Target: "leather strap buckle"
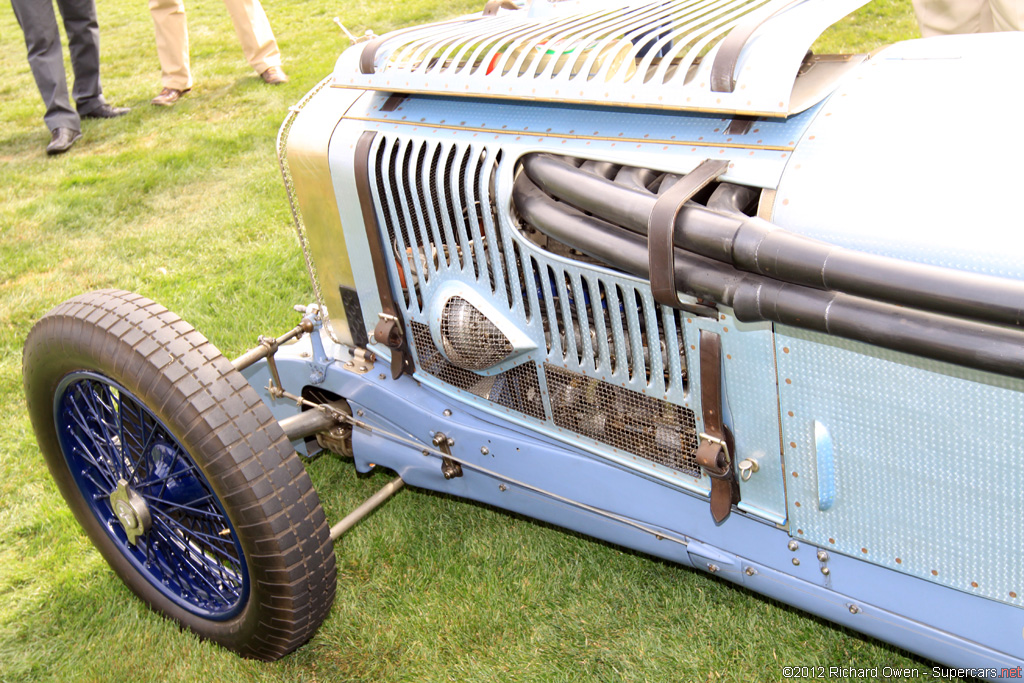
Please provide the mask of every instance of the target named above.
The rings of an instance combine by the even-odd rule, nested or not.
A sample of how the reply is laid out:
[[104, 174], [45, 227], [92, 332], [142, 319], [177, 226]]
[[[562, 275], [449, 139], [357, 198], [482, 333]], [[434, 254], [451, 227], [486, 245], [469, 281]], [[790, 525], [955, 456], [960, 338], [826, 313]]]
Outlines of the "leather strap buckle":
[[[732, 472], [732, 462], [728, 444], [724, 439], [720, 439], [705, 433], [700, 433], [699, 437], [701, 441], [698, 448], [698, 464], [707, 472], [709, 476], [725, 476]], [[701, 461], [700, 451], [703, 447], [706, 452], [713, 452], [713, 459], [706, 463]], [[712, 448], [704, 448], [706, 443]]]
[[700, 331], [700, 368], [701, 402], [704, 432], [700, 433], [700, 440], [695, 456], [698, 464], [711, 481], [710, 508], [715, 524], [722, 524], [730, 515], [732, 506], [740, 502], [740, 491], [733, 464], [733, 449], [730, 445], [732, 436], [723, 423], [721, 338], [718, 334], [705, 330]]

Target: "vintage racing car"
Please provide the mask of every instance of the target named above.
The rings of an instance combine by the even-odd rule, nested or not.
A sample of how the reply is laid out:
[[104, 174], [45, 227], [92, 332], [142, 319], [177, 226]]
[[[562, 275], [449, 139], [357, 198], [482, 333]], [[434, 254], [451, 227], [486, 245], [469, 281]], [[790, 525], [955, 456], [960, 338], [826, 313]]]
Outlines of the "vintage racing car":
[[[866, 55], [815, 55], [807, 49], [825, 28], [863, 4], [858, 0], [664, 0], [648, 3], [491, 0], [480, 14], [364, 39], [343, 52], [334, 71], [293, 108], [280, 131], [278, 152], [313, 290], [296, 326], [231, 361], [180, 318], [147, 298], [121, 291], [91, 292], [61, 304], [35, 325], [24, 348], [24, 382], [38, 443], [65, 498], [108, 562], [141, 598], [174, 620], [248, 657], [277, 659], [309, 640], [331, 607], [336, 575], [333, 542], [404, 483], [484, 502], [703, 571], [950, 666], [974, 668], [993, 679], [1024, 664], [1024, 383], [1024, 225], [1017, 215], [1024, 141], [1013, 126], [1024, 99], [1012, 72], [1024, 61], [1024, 35], [1012, 33], [913, 40]], [[345, 519], [330, 527], [302, 463], [324, 450], [351, 457], [357, 469], [389, 468], [395, 480]]]

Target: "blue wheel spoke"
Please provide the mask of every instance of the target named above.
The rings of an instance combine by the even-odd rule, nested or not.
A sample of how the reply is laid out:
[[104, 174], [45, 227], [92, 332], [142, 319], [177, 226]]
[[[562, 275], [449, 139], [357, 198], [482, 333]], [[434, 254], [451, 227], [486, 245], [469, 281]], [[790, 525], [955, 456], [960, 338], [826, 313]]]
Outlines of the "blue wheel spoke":
[[175, 558], [192, 572], [191, 576], [197, 578], [211, 590], [218, 595], [223, 602], [230, 603], [231, 601], [206, 575], [210, 567], [197, 565], [193, 560], [201, 558], [210, 560], [203, 555], [195, 552], [183, 539], [169, 536], [165, 533], [161, 535], [168, 543], [175, 552]]
[[93, 393], [84, 391], [79, 387], [79, 394], [84, 402], [89, 405], [85, 406], [91, 410], [95, 423], [99, 425], [103, 432], [104, 442], [98, 441], [94, 430], [90, 427], [88, 419], [82, 414], [79, 406], [74, 403], [74, 409], [81, 418], [80, 424], [83, 430], [86, 430], [98, 448], [106, 453], [111, 461], [118, 464], [114, 467], [114, 474], [120, 477], [124, 477], [123, 464], [119, 456], [115, 457], [117, 448], [107, 446], [113, 443], [106, 424], [96, 407]]
[[[151, 456], [151, 449], [153, 446], [153, 442], [159, 430], [157, 425], [153, 424], [148, 436], [146, 436], [140, 450], [140, 460], [135, 464], [136, 472], [139, 462], [145, 459], [148, 465], [147, 471], [151, 473], [155, 465]], [[145, 436], [146, 426], [146, 415], [139, 407], [139, 415], [140, 427], [142, 434], [139, 436]]]
[[[202, 479], [201, 474], [195, 466], [187, 462], [187, 470], [172, 471], [165, 475], [137, 482], [137, 485], [141, 488], [149, 489], [158, 484], [162, 484], [160, 491], [156, 494], [149, 494], [151, 497], [158, 498], [164, 494], [170, 480], [180, 479], [186, 476], [191, 476], [197, 479]], [[177, 456], [172, 463], [178, 461]]]
[[[159, 534], [164, 552], [165, 561], [170, 565], [178, 564], [178, 567], [170, 566], [171, 572], [170, 578], [180, 585], [183, 589], [194, 593], [211, 591], [217, 594], [222, 604], [230, 604], [236, 596], [226, 596], [218, 586], [207, 577], [211, 567], [197, 565], [193, 560], [202, 556], [195, 553], [194, 549], [173, 533], [169, 535], [165, 526], [163, 533]], [[236, 577], [232, 577], [232, 581], [223, 585], [234, 594], [241, 581]], [[196, 579], [206, 586], [189, 586], [184, 584], [183, 579]], [[183, 570], [188, 571], [187, 576], [182, 577]], [[222, 572], [217, 571], [218, 578], [222, 578]]]
[[109, 498], [115, 487], [113, 482], [97, 482], [92, 472], [85, 472], [84, 475], [94, 485], [98, 492], [96, 495], [98, 500], [101, 498]]
[[[134, 481], [139, 481], [138, 471], [141, 464], [146, 463], [148, 472], [152, 470], [153, 464], [150, 454], [152, 443], [158, 431], [157, 425], [153, 425], [148, 436], [146, 434], [146, 415], [142, 408], [133, 401], [122, 400], [120, 406], [120, 423], [122, 444], [130, 462]], [[124, 429], [126, 418], [130, 418], [138, 424], [138, 433], [125, 433]], [[133, 449], [137, 451], [138, 457], [133, 459], [130, 454]]]
[[[178, 503], [153, 496], [142, 494], [145, 499], [149, 502], [156, 503], [170, 510], [179, 510], [187, 514], [191, 517], [200, 517], [212, 520], [223, 520], [223, 516], [217, 510], [208, 510]], [[202, 498], [190, 501], [194, 504], [212, 501], [214, 495], [208, 494]]]
[[223, 556], [227, 559], [237, 562], [236, 558], [217, 546], [222, 544], [227, 545], [227, 539], [216, 534], [199, 532], [189, 528], [160, 510], [155, 510], [156, 514], [161, 518], [161, 522], [173, 531], [173, 529], [180, 529], [182, 534], [205, 540], [212, 550]]
[[94, 470], [99, 472], [106, 480], [111, 489], [116, 485], [117, 475], [105, 461], [97, 461], [89, 451], [87, 446], [77, 434], [72, 437], [79, 445], [81, 449], [78, 454], [85, 460], [87, 464], [91, 465]]
[[[180, 447], [175, 449], [174, 458], [169, 464], [169, 474], [161, 479], [155, 480], [163, 482], [161, 488], [157, 495], [158, 497], [164, 495], [171, 479], [179, 478], [185, 474], [190, 474], [194, 476], [198, 474], [201, 475], [192, 463], [182, 458], [183, 451]], [[185, 472], [175, 472], [174, 465], [179, 462], [185, 462], [186, 466]]]
[[[94, 448], [104, 454], [109, 456], [108, 448], [106, 442], [101, 442], [97, 439], [94, 431], [89, 424], [88, 419], [82, 414], [79, 406], [73, 403], [72, 408], [74, 412], [73, 417], [74, 422], [79, 426], [81, 432], [85, 434], [92, 443]], [[83, 444], [83, 448], [89, 451], [89, 447]]]

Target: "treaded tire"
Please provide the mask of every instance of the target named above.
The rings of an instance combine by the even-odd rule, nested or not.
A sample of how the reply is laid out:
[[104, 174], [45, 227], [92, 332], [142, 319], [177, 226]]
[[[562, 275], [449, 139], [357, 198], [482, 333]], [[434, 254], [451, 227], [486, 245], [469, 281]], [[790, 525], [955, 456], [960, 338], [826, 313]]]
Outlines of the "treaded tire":
[[[104, 290], [76, 297], [54, 308], [34, 326], [27, 339], [23, 357], [23, 376], [29, 412], [43, 456], [64, 498], [95, 545], [128, 586], [151, 607], [202, 636], [246, 656], [270, 661], [282, 657], [310, 639], [327, 615], [334, 597], [336, 577], [335, 557], [326, 519], [309, 477], [275, 419], [246, 380], [203, 335], [159, 304], [128, 291]], [[105, 413], [125, 421], [133, 405], [167, 428], [169, 443], [176, 441], [188, 455], [172, 462], [171, 481], [188, 479], [189, 486], [205, 485], [216, 500], [205, 504], [227, 516], [219, 522], [229, 555], [237, 548], [243, 557], [224, 562], [241, 577], [220, 611], [212, 614], [187, 591], [184, 599], [174, 599], [166, 586], [191, 585], [205, 577], [160, 577], [171, 565], [157, 566], [155, 579], [140, 567], [137, 556], [145, 544], [126, 543], [124, 521], [112, 514], [113, 504], [92, 488], [99, 475], [87, 480], [69, 464], [81, 462], [63, 451], [69, 437], [56, 402], [68, 393], [71, 380], [104, 389], [125, 407]], [[187, 541], [178, 547], [201, 563], [216, 555], [211, 551], [198, 555]], [[104, 448], [121, 455], [123, 437], [111, 436]], [[124, 456], [106, 458], [116, 467], [123, 467]]]

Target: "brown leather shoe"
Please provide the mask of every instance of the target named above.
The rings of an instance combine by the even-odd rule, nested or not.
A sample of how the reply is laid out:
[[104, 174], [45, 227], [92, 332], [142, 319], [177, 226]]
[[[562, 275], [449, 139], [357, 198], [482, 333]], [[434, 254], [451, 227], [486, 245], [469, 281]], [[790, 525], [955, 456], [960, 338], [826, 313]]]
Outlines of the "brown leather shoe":
[[168, 107], [172, 106], [180, 99], [182, 95], [190, 91], [190, 89], [184, 89], [182, 90], [165, 87], [156, 97], [151, 100], [151, 104], [155, 106], [161, 106]]
[[273, 66], [270, 67], [260, 74], [263, 81], [268, 84], [274, 85], [287, 83], [289, 79], [285, 73], [280, 67]]

